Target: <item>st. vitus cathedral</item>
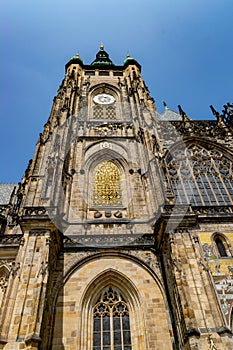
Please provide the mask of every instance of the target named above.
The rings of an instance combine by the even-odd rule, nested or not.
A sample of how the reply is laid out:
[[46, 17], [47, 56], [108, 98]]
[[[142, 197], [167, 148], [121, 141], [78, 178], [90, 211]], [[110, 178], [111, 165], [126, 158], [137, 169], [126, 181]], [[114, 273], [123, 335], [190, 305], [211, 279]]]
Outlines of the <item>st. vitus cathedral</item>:
[[78, 54], [71, 58], [65, 67], [65, 77], [54, 100], [50, 116], [38, 140], [33, 158], [29, 163], [20, 184], [0, 184], [0, 224], [0, 349], [82, 350], [233, 350], [233, 221], [233, 104], [227, 103], [221, 113], [212, 108], [213, 120], [191, 120], [179, 105], [178, 113], [165, 106], [164, 112], [159, 115], [149, 91], [142, 78], [140, 64], [128, 55], [123, 65], [115, 65], [102, 45], [92, 64], [85, 65]]

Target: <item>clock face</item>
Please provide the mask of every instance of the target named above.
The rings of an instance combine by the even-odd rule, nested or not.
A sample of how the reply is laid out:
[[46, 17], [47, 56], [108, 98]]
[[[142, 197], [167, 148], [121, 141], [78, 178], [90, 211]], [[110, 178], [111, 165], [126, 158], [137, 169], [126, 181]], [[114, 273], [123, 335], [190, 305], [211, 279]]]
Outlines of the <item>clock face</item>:
[[111, 103], [115, 102], [115, 98], [111, 95], [103, 93], [96, 95], [93, 99], [95, 103], [102, 104], [102, 105], [113, 104]]

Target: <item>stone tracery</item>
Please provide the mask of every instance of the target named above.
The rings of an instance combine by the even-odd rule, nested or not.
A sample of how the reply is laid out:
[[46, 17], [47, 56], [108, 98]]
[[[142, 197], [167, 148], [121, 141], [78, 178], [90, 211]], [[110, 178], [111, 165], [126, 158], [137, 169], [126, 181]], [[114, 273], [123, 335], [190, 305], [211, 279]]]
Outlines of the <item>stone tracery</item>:
[[103, 291], [96, 304], [93, 311], [94, 319], [93, 350], [101, 349], [122, 350], [131, 350], [130, 327], [129, 314], [128, 307], [118, 290], [108, 287]]
[[218, 150], [193, 144], [181, 151], [175, 153], [174, 151], [172, 160], [168, 164], [168, 172], [170, 176], [172, 185], [176, 198], [176, 203], [190, 203], [195, 206], [206, 205], [231, 205], [232, 203], [233, 188], [232, 177], [232, 161]]

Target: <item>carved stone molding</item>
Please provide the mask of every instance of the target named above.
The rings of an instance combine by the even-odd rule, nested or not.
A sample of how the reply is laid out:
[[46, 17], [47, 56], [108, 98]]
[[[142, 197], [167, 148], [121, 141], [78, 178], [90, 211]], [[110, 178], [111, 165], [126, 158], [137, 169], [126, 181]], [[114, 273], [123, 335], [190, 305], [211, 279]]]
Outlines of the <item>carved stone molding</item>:
[[37, 217], [45, 216], [49, 215], [54, 217], [56, 214], [56, 208], [54, 207], [47, 207], [39, 206], [37, 207], [24, 207], [23, 212], [23, 216], [30, 216], [34, 217], [39, 216]]
[[50, 231], [48, 230], [30, 230], [29, 232], [29, 236], [45, 236], [46, 234], [50, 234]]
[[209, 215], [214, 214], [212, 215], [219, 214], [233, 214], [233, 205], [228, 205], [230, 206], [198, 206], [192, 207], [192, 210], [195, 214], [200, 215]]
[[24, 210], [23, 215], [28, 216], [34, 215], [39, 216], [46, 215], [47, 213], [45, 208], [43, 207], [26, 207], [28, 208], [24, 208]]
[[183, 215], [187, 215], [192, 213], [192, 209], [190, 205], [166, 205], [161, 208], [161, 210], [162, 214], [175, 215], [179, 215], [179, 214]]
[[201, 215], [212, 215], [227, 214], [225, 215], [233, 214], [233, 205], [215, 206], [199, 206], [179, 205], [166, 205], [161, 208], [161, 214], [177, 215], [181, 214], [188, 215], [192, 214]]
[[128, 121], [122, 122], [118, 121], [112, 122], [108, 122], [106, 119], [104, 122], [100, 122], [100, 120], [95, 120], [85, 121], [79, 120], [79, 122], [76, 136], [80, 137], [84, 137], [97, 135], [101, 137], [102, 136], [115, 136], [122, 137], [122, 136], [126, 137], [128, 136], [133, 137], [134, 133], [134, 124]]
[[183, 137], [183, 135], [192, 136], [196, 135], [204, 137], [219, 138], [224, 139], [229, 131], [226, 126], [225, 128], [220, 126], [218, 122], [214, 120], [198, 121], [191, 120], [187, 121], [172, 121], [170, 122]]
[[179, 227], [174, 230], [175, 235], [176, 233], [189, 234], [189, 230], [187, 228], [183, 228]]
[[17, 235], [19, 234], [10, 234], [6, 235], [1, 235], [0, 238], [0, 245], [21, 245], [23, 241], [23, 235], [21, 234]]
[[119, 235], [92, 235], [86, 236], [88, 235], [82, 236], [65, 236], [63, 241], [65, 247], [79, 247], [83, 246], [92, 247], [105, 247], [109, 248], [111, 247], [134, 246], [154, 246], [155, 238], [153, 235], [149, 234], [121, 234]]

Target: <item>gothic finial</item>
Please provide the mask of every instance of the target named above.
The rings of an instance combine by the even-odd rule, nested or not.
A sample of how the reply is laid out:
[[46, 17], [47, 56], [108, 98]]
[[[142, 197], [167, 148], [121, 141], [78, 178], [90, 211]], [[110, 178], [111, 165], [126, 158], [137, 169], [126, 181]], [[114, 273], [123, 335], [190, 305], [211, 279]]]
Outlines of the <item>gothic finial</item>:
[[181, 107], [182, 106], [178, 105], [178, 109], [181, 116], [183, 120], [189, 120], [189, 119], [184, 111]]
[[181, 107], [181, 105], [178, 105], [178, 109], [181, 116], [183, 116], [184, 112]]
[[220, 113], [216, 111], [212, 105], [210, 105], [210, 108], [214, 116], [215, 117], [216, 117], [218, 123], [220, 123], [224, 121], [223, 116], [219, 114]]
[[211, 104], [210, 106], [209, 106], [214, 116], [217, 118], [219, 117], [219, 114]]
[[168, 109], [167, 104], [164, 100], [163, 102], [164, 108], [167, 109]]

